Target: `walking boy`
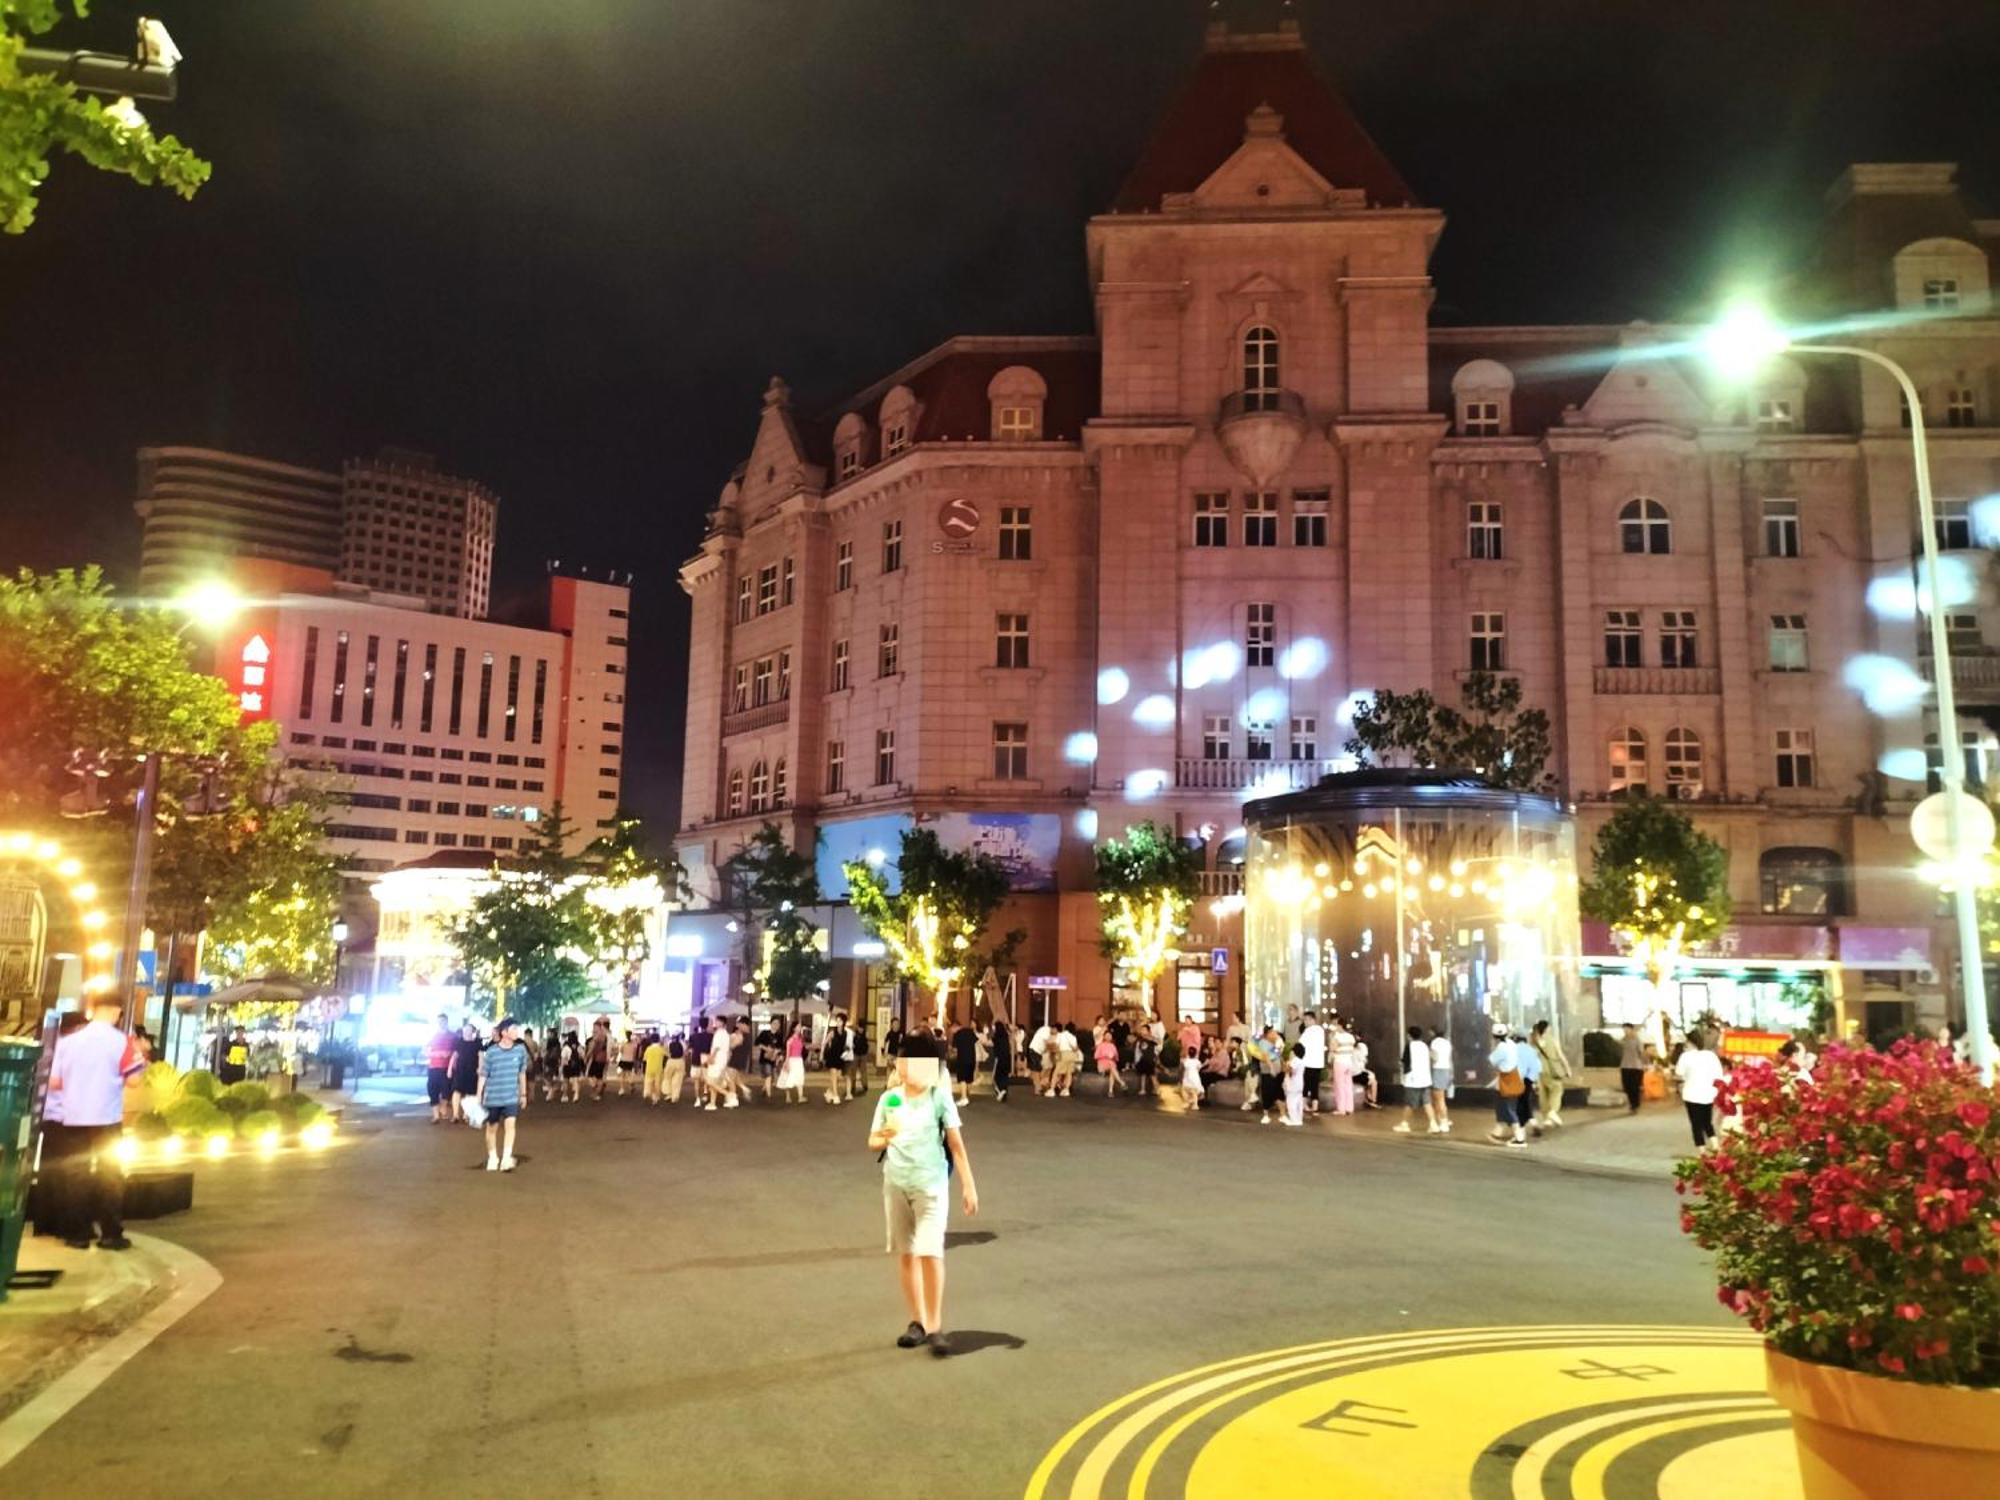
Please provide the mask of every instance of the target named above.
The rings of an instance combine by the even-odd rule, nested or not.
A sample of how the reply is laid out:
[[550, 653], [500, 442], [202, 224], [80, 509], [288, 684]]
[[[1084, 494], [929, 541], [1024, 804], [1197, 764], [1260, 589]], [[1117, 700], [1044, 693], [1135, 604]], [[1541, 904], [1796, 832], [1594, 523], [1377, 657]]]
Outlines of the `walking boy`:
[[1402, 1068], [1405, 1112], [1404, 1119], [1393, 1128], [1395, 1133], [1411, 1133], [1416, 1113], [1421, 1109], [1428, 1122], [1428, 1133], [1443, 1133], [1431, 1104], [1432, 1087], [1431, 1054], [1420, 1027], [1412, 1026], [1408, 1031]]
[[514, 1171], [517, 1118], [521, 1109], [528, 1051], [518, 1040], [519, 1022], [515, 1017], [506, 1017], [498, 1025], [494, 1044], [481, 1053], [479, 1064], [479, 1099], [486, 1108], [487, 1171]]
[[945, 1239], [950, 1175], [956, 1170], [965, 1213], [976, 1217], [979, 1201], [961, 1131], [959, 1113], [948, 1089], [940, 1086], [940, 1049], [933, 1037], [915, 1036], [906, 1038], [895, 1079], [878, 1100], [867, 1142], [870, 1149], [881, 1153], [888, 1253], [900, 1256], [900, 1280], [911, 1322], [895, 1342], [903, 1349], [927, 1345], [934, 1357], [944, 1357], [952, 1352], [942, 1326]]

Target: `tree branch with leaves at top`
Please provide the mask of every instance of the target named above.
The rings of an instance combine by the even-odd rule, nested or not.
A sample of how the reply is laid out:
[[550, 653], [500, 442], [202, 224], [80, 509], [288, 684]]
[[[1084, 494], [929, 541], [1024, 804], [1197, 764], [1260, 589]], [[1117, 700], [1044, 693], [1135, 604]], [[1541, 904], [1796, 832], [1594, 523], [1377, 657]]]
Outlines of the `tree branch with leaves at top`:
[[1718, 934], [1729, 921], [1731, 905], [1727, 887], [1727, 854], [1718, 842], [1698, 830], [1686, 815], [1664, 800], [1641, 797], [1622, 802], [1594, 839], [1591, 875], [1578, 892], [1582, 915], [1607, 924], [1646, 966], [1656, 985], [1667, 981], [1685, 950]]
[[1199, 892], [1202, 858], [1199, 850], [1178, 838], [1169, 827], [1150, 821], [1133, 825], [1123, 839], [1106, 839], [1096, 849], [1096, 885], [1101, 914], [1100, 948], [1135, 977], [1145, 997], [1146, 1010], [1152, 1014], [1155, 982], [1171, 961], [1177, 940], [1186, 932], [1186, 915]]
[[[918, 828], [903, 832], [897, 864], [897, 889], [891, 890], [882, 872], [862, 861], [850, 862], [842, 866], [850, 887], [849, 900], [866, 929], [886, 946], [899, 974], [932, 991], [939, 1015], [974, 959], [974, 947], [1009, 891], [1006, 867], [988, 853], [947, 849], [933, 830]], [[1011, 953], [1021, 938], [1010, 932], [995, 950]]]

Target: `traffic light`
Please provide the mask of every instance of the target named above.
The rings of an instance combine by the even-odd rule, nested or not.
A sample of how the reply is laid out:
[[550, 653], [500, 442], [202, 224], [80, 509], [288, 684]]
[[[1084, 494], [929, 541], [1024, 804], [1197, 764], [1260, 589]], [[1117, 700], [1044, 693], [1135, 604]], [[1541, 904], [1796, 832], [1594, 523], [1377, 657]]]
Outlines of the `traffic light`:
[[126, 98], [171, 102], [177, 98], [177, 78], [175, 66], [139, 60], [135, 57], [92, 51], [63, 52], [50, 49], [24, 48], [18, 56], [18, 67], [22, 73], [54, 75], [86, 92]]

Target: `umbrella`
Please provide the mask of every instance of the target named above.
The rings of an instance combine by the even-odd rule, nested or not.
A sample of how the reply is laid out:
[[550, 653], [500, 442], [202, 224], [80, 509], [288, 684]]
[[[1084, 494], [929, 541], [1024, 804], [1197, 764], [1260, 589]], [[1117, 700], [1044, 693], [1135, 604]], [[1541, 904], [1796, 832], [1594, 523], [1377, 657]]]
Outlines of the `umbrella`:
[[243, 981], [204, 997], [207, 1006], [216, 1007], [247, 1003], [283, 1004], [303, 1002], [325, 992], [324, 988], [292, 976], [275, 973]]

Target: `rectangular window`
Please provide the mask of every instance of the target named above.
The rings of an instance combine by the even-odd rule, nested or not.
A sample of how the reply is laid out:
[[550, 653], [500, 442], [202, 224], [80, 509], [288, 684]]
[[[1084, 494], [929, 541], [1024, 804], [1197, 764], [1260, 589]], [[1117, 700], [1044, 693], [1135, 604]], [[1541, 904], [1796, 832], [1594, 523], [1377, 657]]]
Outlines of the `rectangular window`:
[[1947, 391], [1945, 410], [1946, 426], [1952, 428], [1971, 428], [1977, 426], [1977, 408], [1974, 390], [1968, 387], [1955, 387]]
[[1500, 404], [1497, 400], [1466, 400], [1461, 403], [1460, 432], [1466, 436], [1502, 436]]
[[834, 641], [832, 649], [830, 680], [831, 690], [836, 692], [847, 690], [850, 685], [850, 652], [849, 641], [844, 638]]
[[1001, 506], [998, 535], [998, 555], [1001, 560], [1030, 560], [1032, 554], [1031, 510], [1028, 506]]
[[995, 414], [994, 435], [997, 440], [1029, 441], [1036, 437], [1036, 412], [1033, 406], [1010, 405], [997, 407]]
[[[1985, 645], [1977, 613], [1948, 611], [1944, 619], [1949, 652], [1965, 654], [1983, 654]], [[1923, 650], [1929, 650], [1928, 617], [1920, 617], [1923, 633], [1920, 645]]]
[[460, 735], [462, 728], [462, 704], [467, 648], [459, 647], [453, 651], [453, 667], [448, 714], [448, 733], [453, 736]]
[[301, 675], [299, 717], [303, 720], [312, 718], [314, 693], [317, 666], [319, 629], [315, 626], [307, 627]]
[[1245, 658], [1247, 666], [1273, 666], [1275, 654], [1275, 620], [1276, 606], [1272, 603], [1251, 603], [1246, 608]]
[[1922, 297], [1925, 308], [1938, 311], [1956, 310], [1960, 305], [1960, 294], [1959, 283], [1956, 278], [1937, 277], [1924, 279], [1922, 286]]
[[437, 804], [437, 813], [441, 815], [458, 815], [461, 810], [461, 804], [455, 801], [442, 801]]
[[844, 480], [859, 472], [861, 465], [859, 447], [850, 447], [840, 452], [838, 471], [840, 479]]
[[517, 730], [519, 693], [522, 659], [519, 655], [510, 655], [507, 678], [505, 714], [503, 728], [504, 740], [511, 742], [516, 739]]
[[896, 740], [895, 731], [891, 729], [877, 730], [875, 737], [875, 784], [880, 785], [894, 784], [896, 778]]
[[878, 677], [895, 676], [899, 669], [899, 625], [892, 623], [880, 625], [878, 643]]
[[1301, 547], [1325, 547], [1328, 542], [1328, 517], [1330, 506], [1330, 492], [1323, 489], [1295, 490], [1292, 497], [1293, 513], [1293, 545]]
[[1610, 610], [1605, 615], [1605, 666], [1612, 668], [1636, 668], [1643, 664], [1643, 635], [1639, 610]]
[[399, 731], [404, 727], [405, 697], [409, 651], [409, 641], [400, 639], [397, 644], [391, 703], [391, 727]]
[[1973, 544], [1968, 502], [1961, 500], [1941, 500], [1935, 503], [1934, 518], [1939, 548], [1943, 550], [1970, 550]]
[[993, 752], [994, 778], [1001, 780], [1022, 780], [1028, 776], [1028, 727], [1025, 723], [1011, 722], [995, 722], [993, 726]]
[[776, 694], [779, 701], [788, 701], [790, 696], [792, 669], [792, 659], [790, 650], [779, 651], [777, 659], [777, 671]]
[[1501, 560], [1504, 556], [1503, 506], [1498, 501], [1473, 501], [1467, 503], [1467, 557], [1476, 560]]
[[1228, 546], [1228, 531], [1230, 511], [1230, 497], [1226, 492], [1197, 493], [1194, 497], [1194, 522], [1193, 545], [1197, 547], [1222, 548]]
[[1027, 614], [1001, 613], [996, 616], [996, 635], [995, 666], [1001, 668], [1025, 668], [1029, 666], [1029, 633]]
[[1775, 730], [1776, 770], [1777, 785], [1782, 788], [1804, 788], [1815, 785], [1813, 731], [1806, 728], [1789, 728]]
[[884, 575], [901, 570], [903, 557], [903, 525], [899, 519], [882, 523], [882, 551], [881, 570]]
[[361, 710], [361, 723], [363, 727], [373, 726], [374, 718], [374, 700], [375, 684], [379, 662], [380, 636], [371, 634], [367, 637], [364, 658], [364, 671]]
[[1769, 668], [1775, 672], [1803, 672], [1808, 670], [1807, 623], [1804, 614], [1774, 614], [1769, 617]]
[[493, 683], [494, 667], [494, 655], [490, 652], [483, 652], [476, 714], [477, 736], [482, 739], [488, 738], [490, 723], [490, 701]]
[[1246, 759], [1257, 761], [1269, 761], [1273, 759], [1274, 737], [1271, 724], [1246, 720], [1244, 724]]
[[883, 451], [885, 457], [899, 453], [909, 446], [907, 421], [898, 421], [882, 429]]
[[[532, 705], [531, 742], [537, 744], [542, 743], [543, 733], [547, 670], [547, 659], [537, 659], [536, 664]], [[530, 764], [539, 763], [531, 759]]]
[[336, 633], [336, 642], [331, 718], [334, 723], [343, 722], [344, 711], [349, 635], [345, 630]]
[[844, 742], [837, 740], [827, 741], [826, 756], [825, 791], [828, 796], [844, 792]]
[[792, 556], [787, 556], [782, 560], [780, 584], [780, 607], [788, 607], [794, 603], [795, 595], [795, 564]]
[[1505, 669], [1505, 615], [1497, 612], [1474, 612], [1470, 618], [1469, 647], [1469, 668], [1474, 671], [1500, 671]]
[[1220, 760], [1231, 758], [1233, 750], [1231, 721], [1228, 715], [1210, 714], [1204, 716], [1203, 751], [1205, 759]]
[[431, 733], [433, 726], [436, 679], [439, 647], [434, 643], [428, 643], [425, 648], [425, 657], [421, 689], [419, 730], [424, 733]]
[[1766, 498], [1762, 504], [1765, 555], [1774, 558], [1794, 559], [1801, 556], [1801, 536], [1798, 500], [1789, 498]]
[[1292, 715], [1291, 720], [1290, 747], [1291, 759], [1297, 762], [1318, 759], [1317, 715]]
[[750, 575], [746, 574], [737, 579], [736, 608], [736, 623], [744, 623], [752, 619], [754, 582]]
[[853, 585], [853, 545], [851, 541], [843, 541], [837, 544], [834, 588], [836, 592], [845, 591]]
[[1274, 547], [1278, 545], [1278, 496], [1275, 492], [1247, 493], [1244, 498], [1243, 543], [1246, 547]]
[[771, 657], [757, 659], [752, 669], [751, 707], [762, 707], [771, 703], [774, 677], [774, 663]]
[[1690, 669], [1699, 665], [1698, 637], [1694, 612], [1690, 610], [1670, 610], [1662, 612], [1660, 624], [1660, 666], [1671, 669]]
[[779, 569], [777, 564], [771, 564], [760, 568], [757, 577], [756, 600], [756, 614], [760, 616], [772, 612], [778, 607], [779, 587]]
[[1795, 426], [1793, 403], [1789, 399], [1768, 398], [1758, 400], [1756, 404], [1755, 429], [1760, 432], [1790, 432]]

